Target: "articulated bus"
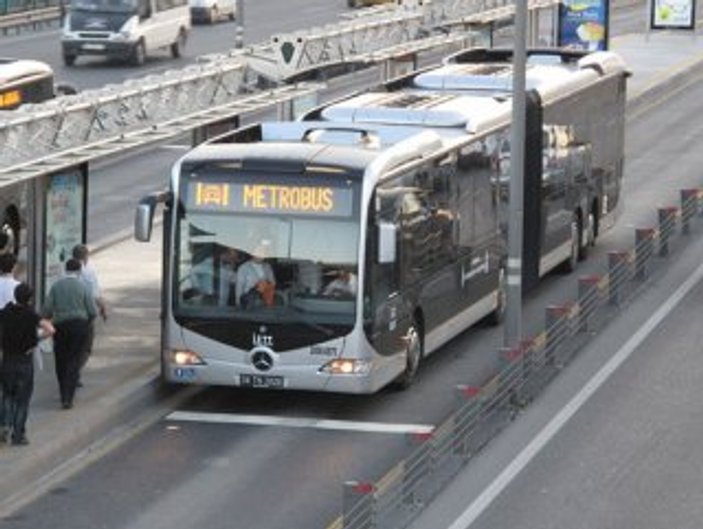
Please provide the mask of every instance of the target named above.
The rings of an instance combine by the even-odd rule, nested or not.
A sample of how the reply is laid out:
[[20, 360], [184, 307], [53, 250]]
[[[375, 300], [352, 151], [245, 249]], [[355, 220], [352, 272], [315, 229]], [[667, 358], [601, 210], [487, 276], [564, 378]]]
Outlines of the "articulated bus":
[[[349, 393], [372, 393], [392, 383], [404, 388], [412, 383], [422, 359], [480, 319], [500, 323], [505, 309], [506, 218], [510, 167], [511, 95], [490, 85], [500, 79], [510, 87], [511, 69], [505, 57], [487, 52], [472, 57], [473, 89], [468, 81], [459, 89], [421, 85], [450, 65], [418, 74], [411, 80], [347, 97], [317, 109], [300, 121], [263, 123], [234, 131], [194, 148], [173, 166], [169, 191], [144, 198], [138, 207], [135, 225], [136, 239], [149, 240], [156, 204], [164, 203], [163, 376], [168, 382]], [[617, 209], [622, 168], [626, 69], [617, 55], [603, 51], [579, 57], [551, 52], [530, 54], [525, 171], [525, 262], [536, 278], [557, 267], [570, 271]]]
[[43, 62], [29, 59], [0, 58], [0, 110], [13, 110], [23, 104], [32, 103], [36, 104], [52, 99], [58, 95], [76, 94], [76, 90], [72, 86], [64, 84], [55, 85], [54, 70], [47, 64]]
[[0, 58], [0, 110], [12, 110], [25, 103], [39, 103], [54, 97], [54, 73], [49, 65], [39, 61], [7, 58]]

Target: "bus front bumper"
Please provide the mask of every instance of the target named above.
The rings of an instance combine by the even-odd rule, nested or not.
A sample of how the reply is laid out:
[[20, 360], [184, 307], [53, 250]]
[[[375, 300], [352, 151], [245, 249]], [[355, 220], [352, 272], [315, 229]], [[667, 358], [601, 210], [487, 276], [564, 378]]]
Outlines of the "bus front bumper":
[[377, 377], [366, 374], [351, 375], [331, 374], [320, 372], [319, 368], [311, 366], [287, 366], [270, 373], [262, 373], [244, 366], [220, 363], [205, 365], [182, 366], [173, 364], [165, 365], [164, 374], [166, 381], [183, 384], [231, 386], [258, 389], [291, 390], [313, 391], [358, 394], [374, 393], [380, 389]]

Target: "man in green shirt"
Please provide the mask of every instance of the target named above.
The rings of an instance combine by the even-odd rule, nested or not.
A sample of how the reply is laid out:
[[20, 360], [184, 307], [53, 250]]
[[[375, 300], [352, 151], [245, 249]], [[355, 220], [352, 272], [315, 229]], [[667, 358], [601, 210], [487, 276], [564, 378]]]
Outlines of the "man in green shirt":
[[65, 276], [55, 282], [50, 289], [43, 308], [43, 316], [51, 320], [56, 330], [54, 341], [55, 364], [62, 405], [64, 409], [72, 409], [74, 396], [79, 376], [81, 356], [92, 320], [97, 316], [97, 309], [94, 298], [89, 288], [80, 278], [81, 262], [73, 258], [66, 261], [65, 270]]

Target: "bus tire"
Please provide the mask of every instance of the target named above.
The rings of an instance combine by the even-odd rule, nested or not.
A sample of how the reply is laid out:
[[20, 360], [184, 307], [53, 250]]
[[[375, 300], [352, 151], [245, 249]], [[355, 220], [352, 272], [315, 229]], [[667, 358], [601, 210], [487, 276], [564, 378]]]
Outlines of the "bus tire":
[[63, 61], [65, 65], [65, 66], [69, 67], [74, 66], [77, 56], [72, 54], [67, 53], [63, 53]]
[[486, 318], [487, 323], [494, 326], [500, 325], [504, 321], [507, 308], [507, 285], [506, 272], [504, 267], [499, 268], [499, 274], [497, 292], [497, 300], [496, 307]]
[[582, 222], [581, 217], [577, 212], [573, 212], [570, 228], [571, 232], [570, 247], [570, 253], [568, 258], [564, 262], [561, 267], [564, 274], [572, 273], [577, 267], [581, 250], [582, 230]]
[[175, 42], [171, 44], [171, 53], [172, 57], [176, 59], [182, 57], [182, 51], [185, 47], [187, 38], [185, 31], [181, 28], [179, 32], [178, 36]]
[[421, 329], [416, 320], [408, 330], [406, 336], [406, 367], [402, 374], [397, 378], [395, 384], [398, 389], [404, 390], [410, 387], [415, 380], [423, 354], [423, 342], [421, 333]]
[[143, 66], [146, 60], [146, 55], [145, 44], [143, 40], [139, 40], [132, 50], [131, 63], [135, 66]]
[[594, 212], [589, 212], [582, 233], [582, 242], [579, 254], [579, 260], [585, 260], [587, 257], [590, 249], [595, 245], [597, 229], [596, 224], [596, 218]]

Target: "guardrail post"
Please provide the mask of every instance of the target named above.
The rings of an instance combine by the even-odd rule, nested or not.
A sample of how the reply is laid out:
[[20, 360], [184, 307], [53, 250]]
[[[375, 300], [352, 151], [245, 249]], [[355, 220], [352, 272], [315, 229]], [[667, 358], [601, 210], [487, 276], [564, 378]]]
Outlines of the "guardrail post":
[[504, 360], [506, 366], [501, 369], [500, 380], [501, 391], [508, 395], [508, 401], [511, 406], [518, 409], [525, 407], [530, 400], [526, 386], [533, 374], [534, 370], [534, 356], [532, 350], [532, 341], [527, 340], [510, 347], [504, 347], [500, 349], [501, 358]]
[[469, 441], [474, 427], [477, 426], [481, 411], [480, 387], [474, 386], [459, 385], [456, 389], [458, 403], [458, 407], [453, 417], [453, 453], [461, 457], [468, 459], [471, 455], [471, 445]]
[[658, 208], [659, 232], [659, 256], [667, 256], [669, 252], [669, 240], [674, 231], [676, 224], [676, 217], [679, 210], [675, 207], [664, 207], [662, 208]]
[[545, 351], [545, 359], [547, 364], [553, 365], [559, 370], [562, 366], [559, 351], [563, 342], [569, 335], [570, 313], [571, 307], [567, 305], [554, 305], [546, 307], [545, 320], [545, 332], [546, 336]]
[[433, 436], [432, 432], [428, 433], [413, 433], [408, 435], [407, 438], [410, 444], [415, 447], [407, 458], [403, 461], [402, 496], [404, 505], [414, 507], [419, 507], [423, 505], [423, 499], [419, 489], [423, 482], [431, 475], [433, 467], [433, 446], [432, 442]]
[[628, 265], [629, 253], [625, 251], [612, 251], [608, 253], [608, 280], [609, 304], [614, 305], [619, 305], [621, 301], [622, 286], [627, 279], [629, 274]]
[[635, 278], [639, 280], [646, 280], [648, 273], [648, 267], [649, 261], [653, 254], [654, 238], [656, 231], [652, 228], [639, 228], [635, 230]]
[[686, 235], [690, 234], [691, 229], [690, 224], [692, 220], [698, 213], [698, 199], [699, 191], [696, 189], [682, 189], [680, 192], [682, 233]]
[[343, 529], [374, 529], [376, 525], [375, 522], [375, 487], [373, 483], [369, 482], [348, 481], [344, 483], [343, 506]]
[[577, 330], [579, 332], [589, 332], [589, 321], [592, 315], [600, 304], [600, 297], [599, 284], [601, 277], [597, 275], [588, 275], [579, 277], [578, 282], [579, 323]]

